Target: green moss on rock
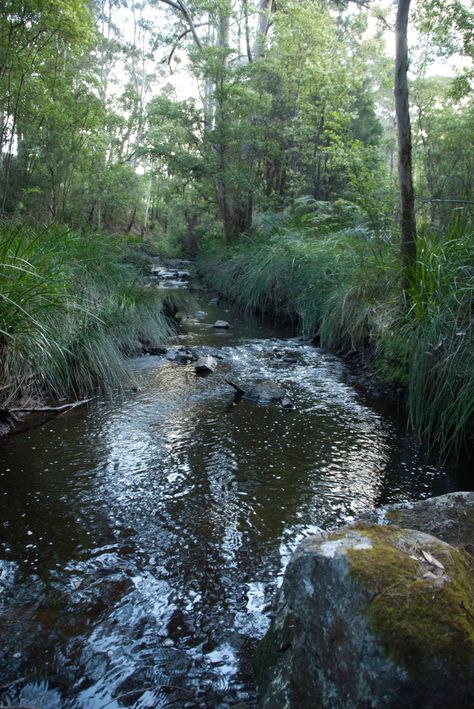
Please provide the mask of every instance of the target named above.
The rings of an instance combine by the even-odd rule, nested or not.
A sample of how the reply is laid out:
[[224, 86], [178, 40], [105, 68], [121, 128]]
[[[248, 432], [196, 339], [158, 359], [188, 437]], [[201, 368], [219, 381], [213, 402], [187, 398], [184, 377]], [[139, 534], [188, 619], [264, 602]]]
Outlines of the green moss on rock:
[[[427, 541], [410, 543], [405, 530], [394, 527], [358, 525], [358, 530], [371, 541], [371, 549], [348, 549], [347, 554], [351, 577], [365, 588], [369, 597], [367, 613], [372, 630], [384, 648], [389, 658], [413, 674], [423, 667], [428, 659], [440, 662], [440, 666], [454, 670], [466, 668], [474, 662], [474, 576], [471, 557], [464, 553], [432, 538]], [[444, 568], [429, 563], [422, 552], [432, 555]]]

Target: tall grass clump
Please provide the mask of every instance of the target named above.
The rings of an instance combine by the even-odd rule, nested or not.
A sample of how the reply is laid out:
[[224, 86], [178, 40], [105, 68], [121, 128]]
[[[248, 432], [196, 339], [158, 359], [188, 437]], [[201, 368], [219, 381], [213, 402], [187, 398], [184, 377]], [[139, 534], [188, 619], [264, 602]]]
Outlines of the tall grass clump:
[[155, 290], [143, 288], [137, 268], [127, 262], [128, 243], [124, 238], [103, 234], [81, 233], [54, 224], [37, 231], [25, 226], [2, 224], [0, 228], [0, 400], [3, 405], [14, 399], [45, 392], [63, 396], [83, 396], [97, 389], [109, 391], [118, 385], [125, 371], [124, 357], [138, 350], [141, 342], [159, 342], [169, 333], [169, 327], [162, 310], [161, 296]]
[[361, 221], [356, 206], [341, 202], [332, 205], [306, 200], [299, 200], [294, 207], [280, 214], [263, 214], [257, 220], [252, 233], [223, 253], [221, 247], [208, 248], [200, 257], [200, 268], [215, 287], [225, 293], [245, 310], [297, 322], [302, 333], [319, 335], [324, 346], [345, 350], [356, 349], [369, 353], [372, 339], [393, 319], [397, 299], [390, 294], [394, 290], [396, 249], [387, 239], [373, 234]]
[[455, 224], [448, 233], [442, 234], [426, 230], [419, 235], [417, 262], [410, 279], [409, 310], [401, 314], [393, 338], [399, 353], [405, 353], [405, 367], [410, 421], [415, 431], [423, 438], [438, 444], [444, 453], [458, 449], [474, 420], [474, 336], [473, 325], [474, 289], [474, 232]]

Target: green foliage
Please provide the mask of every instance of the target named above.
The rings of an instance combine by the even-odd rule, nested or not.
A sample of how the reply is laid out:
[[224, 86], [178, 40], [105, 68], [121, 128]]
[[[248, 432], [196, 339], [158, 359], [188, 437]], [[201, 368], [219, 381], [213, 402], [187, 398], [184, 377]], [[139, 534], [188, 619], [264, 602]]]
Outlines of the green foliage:
[[407, 342], [408, 352], [408, 397], [410, 418], [415, 429], [423, 437], [436, 440], [444, 451], [458, 446], [468, 426], [474, 419], [474, 337], [472, 316], [474, 301], [474, 234], [455, 224], [447, 235], [434, 234], [428, 230], [420, 235], [416, 268], [412, 275], [409, 295], [412, 309], [401, 319], [399, 337]]
[[[450, 92], [450, 82], [445, 78], [419, 78], [414, 82], [412, 93], [413, 138], [415, 162], [415, 176], [422, 209], [418, 216], [419, 220], [448, 228], [454, 221], [474, 215], [474, 152], [472, 148], [474, 140], [474, 101], [466, 97], [461, 103], [452, 99]], [[423, 199], [438, 201], [424, 203]]]
[[[125, 67], [132, 76], [117, 99], [107, 88], [107, 79], [114, 64], [121, 60], [127, 49], [118, 40], [118, 31], [97, 4], [82, 0], [27, 0], [21, 3], [10, 0], [0, 8], [0, 153], [0, 215], [20, 217], [33, 224], [61, 221], [75, 226], [114, 230], [129, 230], [146, 225], [146, 179], [137, 173], [137, 154], [135, 134], [142, 134], [144, 116], [143, 95], [147, 88], [148, 77], [138, 75], [136, 52], [142, 61], [144, 50], [128, 49], [131, 65]], [[110, 0], [110, 9], [121, 4]], [[98, 31], [98, 26], [107, 34], [108, 39]]]
[[318, 202], [308, 198], [296, 202], [293, 208], [278, 214], [262, 214], [256, 222], [256, 233], [231, 250], [221, 254], [218, 249], [202, 256], [202, 267], [216, 285], [248, 310], [274, 315], [278, 318], [297, 319], [303, 332], [311, 334], [319, 333], [323, 346], [365, 349], [388, 317], [386, 295], [393, 289], [396, 252], [367, 229], [356, 206], [343, 202], [333, 204]]
[[0, 377], [2, 397], [6, 398], [41, 390], [62, 395], [80, 396], [99, 388], [107, 392], [118, 386], [124, 373], [124, 356], [139, 351], [141, 342], [158, 343], [169, 331], [161, 306], [161, 297], [155, 290], [143, 288], [139, 280], [139, 271], [125, 260], [130, 247], [125, 240], [103, 234], [76, 232], [54, 225], [37, 232], [23, 226], [2, 225], [0, 229], [0, 279], [2, 283], [0, 298]]

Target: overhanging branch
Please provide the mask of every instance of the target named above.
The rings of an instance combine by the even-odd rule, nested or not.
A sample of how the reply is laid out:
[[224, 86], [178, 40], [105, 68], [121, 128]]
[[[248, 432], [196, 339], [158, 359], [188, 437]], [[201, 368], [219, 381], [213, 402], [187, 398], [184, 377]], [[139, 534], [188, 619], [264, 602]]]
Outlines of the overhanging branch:
[[192, 18], [189, 10], [186, 4], [183, 0], [158, 0], [158, 1], [168, 5], [181, 14], [184, 18], [187, 23], [192, 34], [195, 42], [198, 48], [202, 50], [203, 46], [202, 43], [197, 33], [196, 29], [197, 25], [195, 25]]

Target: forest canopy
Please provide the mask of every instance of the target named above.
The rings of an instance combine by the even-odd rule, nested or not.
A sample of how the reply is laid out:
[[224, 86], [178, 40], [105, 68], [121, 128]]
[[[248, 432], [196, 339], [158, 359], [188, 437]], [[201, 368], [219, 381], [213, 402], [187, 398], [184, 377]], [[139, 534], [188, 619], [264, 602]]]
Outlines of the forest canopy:
[[[377, 230], [386, 228], [395, 213], [396, 167], [393, 92], [393, 60], [385, 47], [393, 32], [394, 7], [367, 3], [230, 0], [181, 2], [108, 0], [7, 0], [0, 11], [1, 211], [4, 217], [19, 217], [35, 223], [58, 220], [74, 226], [148, 231], [170, 240], [190, 239], [195, 242], [212, 232], [231, 240], [250, 227], [255, 214], [284, 207], [303, 195], [329, 203], [341, 198], [359, 207]], [[441, 200], [458, 200], [459, 208], [472, 201], [472, 72], [467, 60], [472, 57], [472, 16], [462, 1], [421, 0], [415, 4], [411, 25], [417, 46], [412, 46], [410, 84], [415, 176], [420, 218], [449, 223], [453, 206]], [[458, 60], [451, 76], [436, 77], [430, 67], [441, 58]]]

